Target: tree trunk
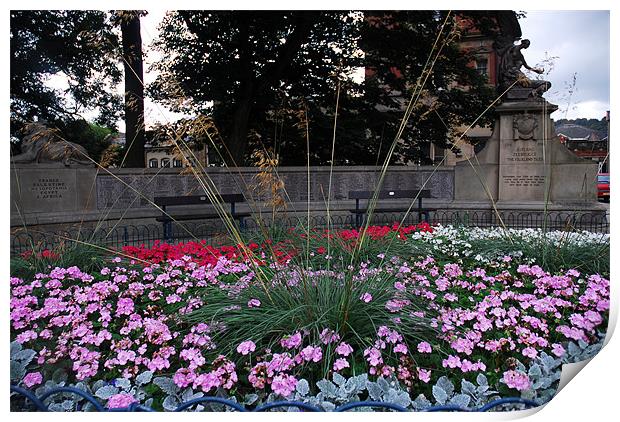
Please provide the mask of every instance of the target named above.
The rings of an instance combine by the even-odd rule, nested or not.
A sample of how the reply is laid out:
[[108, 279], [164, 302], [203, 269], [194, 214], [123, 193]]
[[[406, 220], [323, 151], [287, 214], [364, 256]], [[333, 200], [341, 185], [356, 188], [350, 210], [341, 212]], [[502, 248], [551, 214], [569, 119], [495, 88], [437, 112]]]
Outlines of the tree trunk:
[[145, 168], [145, 153], [144, 149], [145, 141], [144, 110], [143, 62], [142, 57], [142, 44], [140, 30], [140, 18], [138, 13], [131, 11], [122, 12], [121, 25], [124, 69], [125, 89], [125, 106], [126, 140], [127, 153], [123, 167]]
[[228, 166], [245, 166], [245, 154], [248, 142], [248, 133], [249, 129], [248, 125], [252, 106], [252, 99], [246, 97], [237, 102], [235, 111], [233, 117], [229, 141], [227, 147], [229, 150], [230, 156], [227, 152], [225, 156]]
[[257, 79], [251, 66], [249, 47], [248, 43], [249, 19], [240, 25], [240, 47], [241, 55], [240, 60], [247, 72], [242, 79], [239, 94], [240, 98], [236, 101], [230, 134], [227, 144], [230, 155], [226, 153], [228, 166], [243, 166], [248, 142], [249, 124], [253, 105], [257, 97], [261, 95], [277, 83], [285, 70], [291, 63], [299, 52], [303, 43], [308, 39], [314, 24], [320, 15], [315, 12], [300, 12], [296, 17], [296, 26], [281, 47], [275, 62], [265, 67], [263, 72]]

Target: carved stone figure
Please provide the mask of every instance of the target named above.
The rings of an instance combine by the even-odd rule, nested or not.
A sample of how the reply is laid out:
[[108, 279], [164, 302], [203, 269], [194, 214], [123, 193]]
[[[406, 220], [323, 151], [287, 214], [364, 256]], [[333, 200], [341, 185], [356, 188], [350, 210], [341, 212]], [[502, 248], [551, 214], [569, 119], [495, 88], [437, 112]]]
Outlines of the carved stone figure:
[[530, 114], [524, 113], [525, 114], [516, 115], [514, 118], [513, 125], [515, 132], [514, 140], [535, 140], [535, 131], [538, 126], [537, 118]]
[[66, 166], [73, 164], [84, 165], [93, 165], [94, 163], [88, 159], [88, 155], [86, 150], [83, 146], [64, 140], [57, 136], [54, 130], [49, 128], [42, 122], [37, 122], [29, 125], [27, 129], [28, 133], [22, 140], [22, 153], [11, 158], [14, 163], [35, 164], [45, 162], [60, 162]]
[[526, 49], [530, 46], [530, 42], [527, 38], [515, 45], [514, 41], [509, 42], [510, 37], [503, 37], [496, 41], [495, 48], [499, 56], [498, 77], [498, 89], [502, 92], [520, 87], [525, 88], [526, 94], [526, 98], [538, 98], [552, 86], [549, 81], [529, 79], [521, 70], [522, 67], [539, 74], [544, 73], [543, 69], [534, 68], [528, 65], [523, 55], [522, 50]]
[[497, 67], [498, 88], [499, 93], [505, 93], [504, 100], [535, 100], [541, 98], [541, 95], [551, 87], [551, 83], [543, 80], [532, 80], [526, 77], [521, 71], [522, 67], [542, 75], [543, 70], [530, 67], [525, 60], [522, 51], [530, 46], [530, 41], [525, 39], [518, 44], [514, 44], [523, 37], [516, 13], [512, 11], [496, 11], [495, 18], [499, 31], [496, 35], [493, 46], [498, 56]]

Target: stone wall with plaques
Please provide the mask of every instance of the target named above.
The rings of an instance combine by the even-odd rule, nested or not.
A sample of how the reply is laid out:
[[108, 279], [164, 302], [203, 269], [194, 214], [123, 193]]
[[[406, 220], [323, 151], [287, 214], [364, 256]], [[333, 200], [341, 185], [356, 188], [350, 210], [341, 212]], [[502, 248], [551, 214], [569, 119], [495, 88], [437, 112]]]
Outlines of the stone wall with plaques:
[[[152, 222], [161, 213], [153, 204], [154, 197], [161, 196], [199, 195], [204, 193], [204, 185], [212, 183], [220, 193], [244, 193], [249, 203], [238, 205], [238, 211], [265, 209], [271, 194], [258, 189], [258, 168], [229, 169], [225, 168], [209, 168], [206, 175], [198, 176], [182, 173], [177, 169], [114, 169], [108, 170], [60, 168], [44, 169], [39, 165], [15, 168], [11, 178], [11, 198], [17, 205], [11, 207], [11, 226], [88, 222], [103, 222], [108, 221], [112, 224], [120, 219], [127, 223], [138, 222]], [[345, 212], [353, 206], [354, 201], [347, 198], [350, 190], [374, 190], [381, 168], [373, 166], [354, 166], [350, 167], [333, 167], [330, 190], [330, 167], [311, 167], [309, 190], [308, 185], [308, 169], [304, 167], [282, 167], [278, 169], [278, 175], [284, 183], [282, 195], [287, 203], [287, 212], [306, 211], [309, 198], [311, 209], [318, 212], [325, 209], [329, 193], [331, 210]], [[423, 188], [430, 190], [433, 198], [423, 200], [428, 206], [444, 206], [452, 201], [454, 193], [454, 176], [452, 167], [389, 167], [383, 182], [382, 190], [411, 190]], [[195, 207], [189, 207], [188, 212], [201, 212]]]
[[[155, 172], [151, 170], [117, 170], [110, 174], [100, 174], [97, 179], [97, 210], [109, 210], [133, 208], [152, 208], [153, 198], [157, 196], [199, 195], [204, 193], [203, 184], [213, 183], [220, 193], [244, 193], [247, 199], [258, 201], [268, 201], [270, 195], [258, 189], [258, 170], [254, 168], [243, 168], [234, 170], [221, 168], [208, 169], [207, 177], [175, 172]], [[335, 167], [331, 176], [331, 191], [329, 167], [310, 167], [310, 183], [308, 187], [308, 170], [303, 167], [283, 167], [278, 169], [278, 175], [284, 183], [282, 194], [289, 203], [305, 203], [309, 200], [323, 205], [330, 193], [330, 202], [348, 200], [348, 191], [359, 190], [373, 190], [378, 179], [379, 167]], [[388, 170], [383, 183], [383, 190], [404, 190], [421, 188], [425, 182], [433, 197], [442, 200], [451, 200], [453, 196], [453, 177], [451, 168], [413, 167], [395, 167]]]

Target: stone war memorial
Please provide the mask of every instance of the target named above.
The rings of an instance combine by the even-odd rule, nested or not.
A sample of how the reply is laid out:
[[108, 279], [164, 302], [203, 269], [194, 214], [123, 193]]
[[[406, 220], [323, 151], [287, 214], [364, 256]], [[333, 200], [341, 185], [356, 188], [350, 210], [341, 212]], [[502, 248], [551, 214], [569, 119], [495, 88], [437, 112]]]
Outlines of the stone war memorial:
[[500, 60], [498, 93], [502, 94], [501, 103], [495, 107], [497, 115], [492, 134], [481, 151], [471, 160], [459, 162], [455, 167], [455, 197], [451, 207], [459, 208], [530, 211], [534, 214], [545, 214], [549, 212], [561, 212], [567, 215], [573, 214], [605, 212], [597, 201], [597, 164], [578, 157], [561, 144], [554, 131], [554, 125], [550, 115], [559, 108], [548, 102], [542, 95], [551, 87], [548, 81], [528, 79], [521, 71], [522, 66], [539, 74], [544, 70], [531, 68], [526, 62], [522, 51], [530, 46], [530, 41], [526, 39], [515, 45], [510, 35], [503, 41], [509, 45], [501, 46], [500, 39], [496, 44]]

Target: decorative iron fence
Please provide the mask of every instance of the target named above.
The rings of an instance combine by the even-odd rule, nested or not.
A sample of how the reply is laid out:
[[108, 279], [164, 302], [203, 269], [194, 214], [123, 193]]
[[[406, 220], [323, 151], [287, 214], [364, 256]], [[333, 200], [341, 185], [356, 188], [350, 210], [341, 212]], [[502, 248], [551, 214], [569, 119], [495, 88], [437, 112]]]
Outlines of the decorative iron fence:
[[[73, 387], [59, 387], [51, 389], [38, 398], [33, 392], [11, 384], [10, 389], [13, 400], [21, 400], [20, 404], [11, 402], [11, 406], [18, 405], [17, 411], [51, 411], [49, 405], [44, 402], [57, 394], [74, 394], [81, 397], [92, 405], [92, 410], [100, 412], [155, 412], [156, 410], [138, 403], [133, 403], [127, 407], [108, 409], [103, 406], [97, 399], [87, 392]], [[196, 410], [197, 405], [206, 409], [206, 405], [218, 405], [220, 411], [258, 412], [275, 411], [289, 411], [324, 412], [321, 408], [300, 401], [282, 401], [272, 402], [257, 406], [253, 409], [249, 409], [234, 401], [218, 397], [201, 397], [180, 404], [173, 412]], [[528, 399], [513, 397], [494, 400], [478, 408], [465, 408], [454, 405], [433, 406], [422, 410], [426, 412], [452, 411], [463, 412], [475, 412], [521, 410], [544, 405]], [[393, 403], [373, 401], [361, 401], [344, 404], [335, 408], [333, 412], [342, 412], [369, 409], [379, 409], [385, 411], [411, 412], [412, 410]]]
[[[165, 236], [162, 224], [128, 225], [97, 229], [83, 227], [74, 229], [42, 232], [36, 230], [18, 231], [11, 234], [10, 245], [11, 253], [15, 255], [34, 248], [39, 249], [52, 249], [64, 243], [75, 242], [92, 244], [107, 248], [118, 249], [129, 245], [138, 246], [143, 244], [150, 247], [155, 241], [177, 242], [205, 240], [209, 243], [217, 244], [225, 239], [226, 227], [218, 220], [209, 220], [201, 222], [179, 222], [172, 224], [170, 232]], [[429, 223], [445, 225], [449, 224], [471, 227], [503, 227], [520, 229], [529, 228], [538, 228], [546, 230], [562, 230], [566, 231], [581, 230], [600, 233], [609, 233], [609, 223], [604, 213], [586, 213], [552, 212], [545, 214], [540, 212], [512, 211], [469, 210], [465, 211], [445, 210], [430, 211]], [[286, 230], [307, 225], [307, 216], [280, 218], [274, 221], [249, 218], [245, 220], [243, 230], [249, 234], [265, 230]], [[374, 225], [391, 225], [402, 220], [404, 213], [379, 213], [372, 216], [370, 223]], [[329, 227], [338, 229], [356, 228], [354, 215], [349, 215], [332, 215]], [[310, 220], [310, 228], [324, 229], [328, 227], [327, 215], [311, 215]], [[418, 214], [412, 211], [404, 220], [404, 225], [417, 224], [420, 220]]]

